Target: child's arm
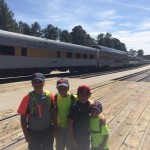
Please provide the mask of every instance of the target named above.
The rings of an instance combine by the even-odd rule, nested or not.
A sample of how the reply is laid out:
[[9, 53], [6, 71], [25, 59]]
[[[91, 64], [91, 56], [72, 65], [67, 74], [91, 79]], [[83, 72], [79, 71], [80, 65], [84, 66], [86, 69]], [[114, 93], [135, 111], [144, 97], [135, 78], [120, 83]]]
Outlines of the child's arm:
[[73, 148], [75, 148], [76, 150], [77, 146], [78, 148], [77, 143], [75, 139], [73, 133], [73, 120], [69, 119], [68, 122], [68, 128], [69, 134]]
[[104, 125], [105, 127], [106, 123], [106, 119], [104, 115], [100, 114], [101, 118], [101, 125]]
[[30, 143], [32, 140], [31, 136], [28, 134], [27, 125], [26, 116], [25, 115], [21, 115], [21, 125], [25, 138], [28, 143]]

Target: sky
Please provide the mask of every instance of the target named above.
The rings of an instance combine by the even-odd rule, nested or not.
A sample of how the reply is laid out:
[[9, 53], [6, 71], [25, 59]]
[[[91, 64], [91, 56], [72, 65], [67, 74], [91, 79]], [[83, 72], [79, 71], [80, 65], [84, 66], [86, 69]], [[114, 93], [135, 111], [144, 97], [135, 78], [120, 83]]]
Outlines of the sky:
[[52, 24], [55, 27], [57, 27], [62, 30], [68, 30], [70, 33], [74, 27], [80, 25], [91, 37], [96, 39], [97, 35], [101, 33], [107, 34], [107, 32], [111, 33], [113, 38], [117, 38], [126, 45], [128, 51], [131, 49], [137, 50], [142, 49], [144, 50], [144, 55], [150, 55], [150, 0], [5, 0], [9, 8], [14, 14], [14, 18], [17, 22], [21, 21], [25, 22], [30, 25], [35, 22], [39, 23], [42, 29], [47, 27], [48, 24]]

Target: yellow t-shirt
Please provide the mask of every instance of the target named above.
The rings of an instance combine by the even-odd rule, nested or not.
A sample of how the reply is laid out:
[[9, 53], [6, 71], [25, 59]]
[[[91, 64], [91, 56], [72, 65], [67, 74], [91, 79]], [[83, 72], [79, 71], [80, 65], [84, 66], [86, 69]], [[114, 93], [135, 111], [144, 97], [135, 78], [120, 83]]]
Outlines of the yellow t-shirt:
[[[58, 94], [57, 101], [57, 125], [61, 127], [67, 127], [68, 121], [68, 115], [70, 111], [71, 103], [72, 105], [71, 95], [72, 94], [68, 93], [68, 96], [64, 98], [62, 97]], [[74, 100], [77, 100], [77, 95], [74, 95]]]
[[[93, 148], [98, 148], [100, 144], [102, 144], [104, 136], [107, 135], [109, 135], [109, 130], [107, 125], [100, 125], [101, 116], [100, 116], [96, 118], [92, 118], [91, 116], [90, 120], [90, 124], [91, 138], [91, 144]], [[105, 144], [104, 149], [108, 149], [109, 145], [108, 144], [108, 140]]]

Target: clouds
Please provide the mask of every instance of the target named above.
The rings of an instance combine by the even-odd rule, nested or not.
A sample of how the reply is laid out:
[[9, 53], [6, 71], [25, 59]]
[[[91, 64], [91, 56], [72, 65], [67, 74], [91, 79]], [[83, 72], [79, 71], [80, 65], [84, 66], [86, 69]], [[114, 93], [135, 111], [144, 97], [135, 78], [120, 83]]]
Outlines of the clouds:
[[114, 36], [121, 40], [122, 41], [126, 41], [126, 45], [129, 51], [130, 48], [131, 49], [137, 50], [142, 49], [143, 49], [145, 54], [150, 54], [150, 31], [133, 32], [131, 31], [118, 31], [120, 32], [113, 33], [113, 37]]
[[150, 45], [149, 47], [150, 39], [150, 31], [149, 33], [150, 25], [150, 7], [149, 9], [150, 1], [148, 0], [140, 0], [132, 1], [128, 0], [124, 1], [120, 0], [78, 0], [74, 1], [66, 0], [42, 0], [44, 1], [38, 0], [34, 1], [28, 0], [22, 0], [21, 2], [18, 0], [7, 0], [8, 6], [14, 12], [16, 20], [18, 21], [22, 20], [30, 25], [36, 21], [40, 24], [42, 28], [45, 28], [49, 23], [63, 30], [71, 31], [74, 26], [81, 25], [85, 31], [94, 38], [96, 38], [98, 34], [108, 32], [112, 34], [112, 36], [117, 38], [121, 40], [121, 42], [125, 43], [128, 49], [132, 48], [136, 50], [140, 49], [144, 50], [145, 54], [150, 54]]
[[139, 1], [141, 0], [132, 1], [128, 0], [122, 2], [121, 0], [97, 0], [105, 3], [109, 3], [117, 5], [124, 7], [130, 8], [128, 7], [133, 8], [146, 11], [150, 11], [150, 7], [148, 7], [150, 3], [150, 1], [148, 0]]
[[147, 18], [141, 23], [139, 28], [142, 30], [150, 30], [150, 18]]

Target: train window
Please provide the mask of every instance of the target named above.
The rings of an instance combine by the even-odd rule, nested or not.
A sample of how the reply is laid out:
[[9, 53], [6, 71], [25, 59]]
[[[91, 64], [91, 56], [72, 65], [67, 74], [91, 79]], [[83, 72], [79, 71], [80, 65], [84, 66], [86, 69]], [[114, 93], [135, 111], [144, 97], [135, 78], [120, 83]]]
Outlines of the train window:
[[90, 58], [91, 59], [95, 58], [94, 57], [91, 53]]
[[21, 48], [21, 56], [27, 56], [27, 48]]
[[67, 58], [72, 58], [72, 53], [68, 52], [67, 53]]
[[0, 55], [15, 55], [15, 47], [9, 46], [4, 46], [0, 45]]
[[76, 58], [81, 58], [81, 54], [79, 53], [77, 53], [76, 56]]
[[60, 52], [61, 51], [57, 51], [57, 57], [60, 58], [61, 57]]
[[86, 59], [87, 59], [87, 54], [83, 54], [83, 58]]
[[121, 63], [123, 61], [119, 60], [115, 60], [116, 63]]

